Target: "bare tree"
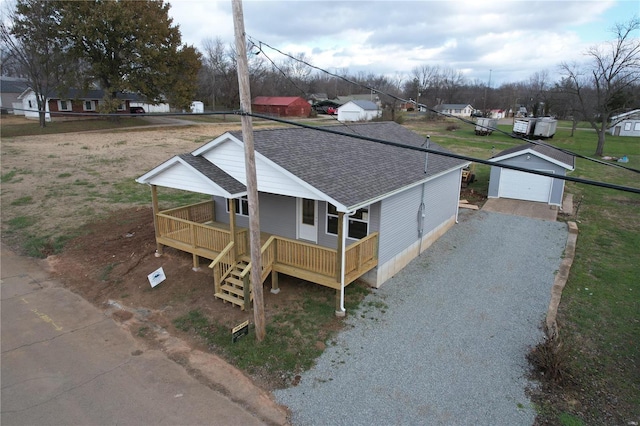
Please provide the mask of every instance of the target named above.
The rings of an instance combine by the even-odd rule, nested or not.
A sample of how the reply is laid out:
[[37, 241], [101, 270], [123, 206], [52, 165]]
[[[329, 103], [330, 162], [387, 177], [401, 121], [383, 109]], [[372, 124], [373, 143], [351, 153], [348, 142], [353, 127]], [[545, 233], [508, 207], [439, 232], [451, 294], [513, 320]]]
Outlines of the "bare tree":
[[68, 59], [68, 45], [63, 37], [60, 37], [60, 27], [61, 17], [54, 2], [43, 0], [22, 0], [17, 2], [15, 7], [9, 14], [7, 21], [0, 23], [0, 37], [6, 56], [27, 80], [28, 84], [35, 93], [39, 117], [40, 127], [46, 127], [46, 111], [47, 99], [55, 93], [61, 90], [69, 80], [71, 63]]
[[566, 80], [565, 88], [569, 94], [577, 98], [580, 110], [585, 118], [599, 135], [595, 155], [603, 156], [607, 128], [610, 119], [614, 114], [627, 108], [634, 88], [640, 81], [640, 38], [634, 37], [634, 33], [640, 29], [640, 19], [636, 16], [626, 23], [616, 25], [613, 31], [616, 35], [616, 39], [601, 46], [593, 46], [587, 50], [586, 55], [589, 59], [589, 63], [583, 65], [562, 63], [561, 70]]

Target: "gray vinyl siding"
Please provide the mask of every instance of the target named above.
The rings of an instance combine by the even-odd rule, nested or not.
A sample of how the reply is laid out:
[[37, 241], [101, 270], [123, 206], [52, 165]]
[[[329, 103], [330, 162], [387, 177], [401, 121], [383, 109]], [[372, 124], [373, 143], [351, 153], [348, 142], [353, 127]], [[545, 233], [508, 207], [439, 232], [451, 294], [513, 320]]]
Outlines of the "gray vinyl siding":
[[[281, 236], [285, 238], [296, 239], [296, 198], [266, 193], [259, 193], [260, 227], [262, 232]], [[226, 200], [221, 197], [214, 197], [216, 221], [229, 224], [229, 216], [226, 205]], [[237, 226], [249, 228], [248, 216], [237, 215], [236, 220]]]
[[[566, 176], [566, 169], [563, 167], [533, 155], [529, 155], [529, 160], [526, 153], [518, 156], [503, 160], [495, 164], [505, 164], [535, 170], [551, 171], [555, 174], [562, 176]], [[490, 179], [488, 193], [488, 197], [499, 197], [499, 186], [501, 170], [500, 166], [492, 166], [490, 175]], [[563, 196], [564, 186], [564, 181], [559, 179], [553, 179], [551, 194], [549, 204], [561, 205]]]
[[[324, 247], [333, 248], [333, 249], [337, 248], [337, 235], [327, 234], [327, 203], [319, 200], [318, 205], [319, 224], [318, 225], [318, 244]], [[378, 232], [380, 228], [380, 202], [379, 202], [369, 206], [369, 216], [368, 233]], [[350, 245], [358, 240], [347, 238], [346, 244]]]
[[426, 215], [424, 224], [423, 235], [427, 234], [437, 227], [457, 214], [458, 207], [460, 196], [459, 197], [460, 181], [461, 176], [459, 170], [449, 173], [429, 182], [426, 186], [425, 193], [425, 199]]
[[418, 217], [421, 200], [421, 193], [424, 189], [425, 215], [423, 230], [423, 235], [427, 234], [435, 228], [456, 214], [459, 196], [459, 185], [460, 173], [458, 169], [419, 186], [407, 190], [381, 201], [380, 237], [379, 248], [379, 264], [383, 264], [390, 260], [417, 241], [419, 237], [419, 228]]

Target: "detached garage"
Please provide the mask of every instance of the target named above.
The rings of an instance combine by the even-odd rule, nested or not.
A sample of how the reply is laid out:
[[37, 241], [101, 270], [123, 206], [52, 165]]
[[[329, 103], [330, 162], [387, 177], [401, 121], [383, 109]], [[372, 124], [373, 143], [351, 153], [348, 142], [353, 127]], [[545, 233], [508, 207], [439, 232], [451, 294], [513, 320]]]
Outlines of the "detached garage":
[[552, 205], [561, 206], [564, 192], [564, 180], [525, 172], [502, 168], [500, 164], [508, 165], [565, 176], [567, 171], [573, 171], [575, 167], [575, 157], [551, 146], [528, 143], [523, 145], [504, 150], [489, 160], [497, 164], [492, 166], [488, 194], [489, 198], [507, 198], [546, 203]]

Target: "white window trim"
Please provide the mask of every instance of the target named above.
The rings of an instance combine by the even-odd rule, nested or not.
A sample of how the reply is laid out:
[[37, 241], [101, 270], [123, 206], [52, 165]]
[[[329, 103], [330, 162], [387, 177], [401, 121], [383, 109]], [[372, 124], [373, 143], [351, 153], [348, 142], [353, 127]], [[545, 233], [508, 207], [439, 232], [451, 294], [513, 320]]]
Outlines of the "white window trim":
[[[83, 101], [83, 110], [86, 111], [96, 111], [97, 109], [97, 102], [93, 100], [87, 100]], [[91, 107], [90, 109], [87, 109], [87, 103], [90, 103]]]
[[124, 101], [123, 103], [120, 103], [117, 108], [118, 111], [125, 111], [126, 109]]
[[[248, 200], [247, 196], [243, 196], [234, 200], [236, 200], [236, 206], [238, 206], [238, 213], [236, 213], [236, 215], [245, 217], [249, 217], [248, 204]], [[242, 200], [247, 201], [247, 210], [245, 215], [242, 211]], [[230, 213], [229, 204], [228, 200], [226, 200], [226, 209], [227, 213]]]
[[[366, 224], [366, 233], [365, 237], [370, 234], [370, 206], [363, 209], [366, 209], [366, 220], [362, 219], [358, 219], [345, 215], [344, 220], [360, 222]], [[337, 233], [330, 232], [328, 228], [329, 218], [338, 218], [338, 215], [336, 215], [329, 213], [329, 208], [330, 204], [328, 201], [326, 204], [325, 227], [325, 233], [328, 235], [337, 236]], [[349, 237], [349, 230], [347, 226], [347, 238], [354, 240], [360, 240], [357, 238]], [[363, 210], [362, 208], [357, 210]]]
[[[58, 110], [61, 111], [72, 111], [72, 105], [71, 100], [59, 100], [57, 101], [58, 105]], [[62, 102], [65, 102], [67, 106], [66, 110], [62, 108]]]
[[640, 122], [635, 122], [634, 125], [634, 131], [640, 131]]

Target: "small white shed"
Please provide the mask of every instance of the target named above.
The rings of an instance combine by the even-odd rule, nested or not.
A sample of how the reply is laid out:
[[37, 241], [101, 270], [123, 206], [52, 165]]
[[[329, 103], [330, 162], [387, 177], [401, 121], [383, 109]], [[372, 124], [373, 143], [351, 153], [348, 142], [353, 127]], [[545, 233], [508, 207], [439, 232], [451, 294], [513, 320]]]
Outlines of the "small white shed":
[[381, 116], [381, 112], [376, 104], [373, 102], [365, 100], [354, 100], [346, 103], [338, 108], [338, 121], [344, 122], [345, 121], [368, 121]]
[[204, 105], [202, 101], [193, 101], [191, 104], [190, 111], [191, 109], [191, 113], [203, 113], [204, 111]]

